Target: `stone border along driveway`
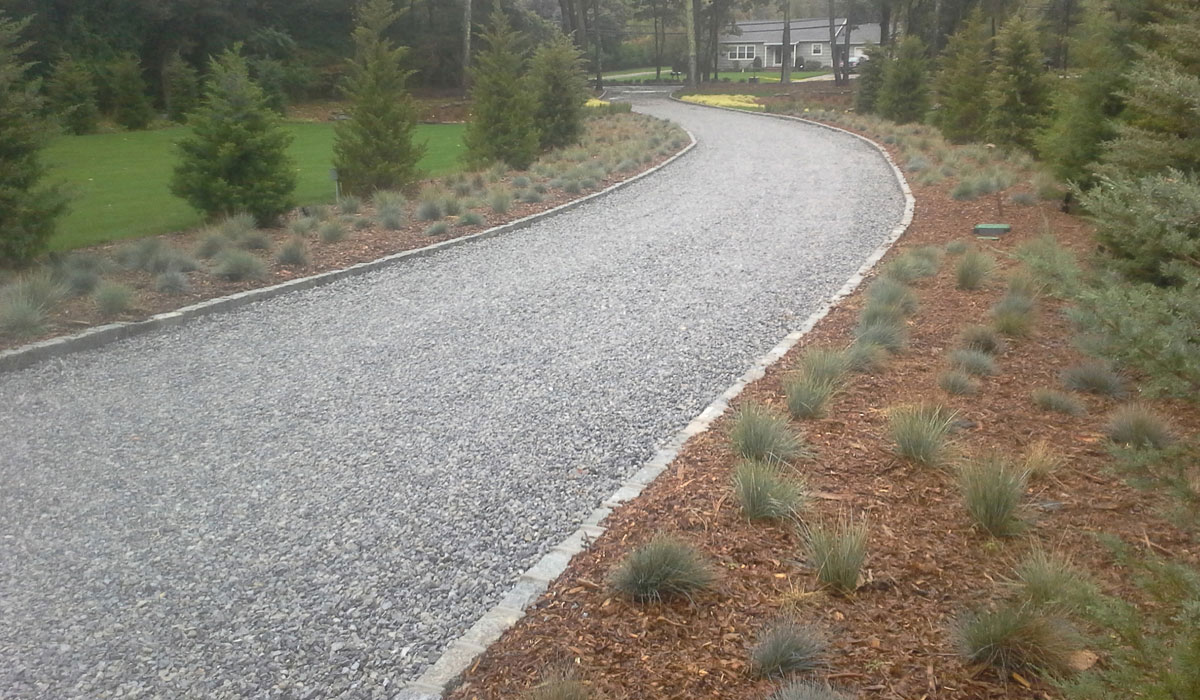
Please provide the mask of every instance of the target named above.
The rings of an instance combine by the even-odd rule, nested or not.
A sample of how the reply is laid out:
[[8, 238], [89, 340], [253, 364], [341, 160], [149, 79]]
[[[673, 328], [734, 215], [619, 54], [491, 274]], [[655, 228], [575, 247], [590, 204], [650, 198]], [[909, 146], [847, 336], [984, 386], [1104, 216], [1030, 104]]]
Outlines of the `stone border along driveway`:
[[690, 131], [683, 129], [691, 141], [682, 150], [658, 165], [599, 191], [544, 211], [477, 233], [386, 256], [375, 260], [274, 285], [207, 300], [169, 312], [160, 313], [141, 321], [114, 323], [93, 327], [72, 336], [57, 337], [0, 352], [0, 372], [23, 369], [43, 361], [98, 347], [124, 339], [180, 325], [190, 321], [289, 293], [323, 286], [342, 279], [362, 275], [408, 260], [428, 256], [440, 251], [468, 243], [491, 238], [527, 227], [542, 220], [570, 210], [629, 185], [661, 170], [690, 152], [698, 142]]
[[766, 369], [778, 361], [838, 303], [856, 290], [868, 273], [907, 230], [913, 219], [915, 200], [902, 172], [882, 146], [862, 136], [840, 128], [801, 118], [683, 102], [671, 94], [670, 99], [690, 106], [799, 122], [850, 135], [876, 148], [891, 168], [905, 198], [904, 216], [887, 238], [833, 296], [796, 329], [787, 335], [770, 351], [758, 359], [752, 367], [703, 410], [593, 512], [574, 533], [554, 547], [520, 577], [514, 588], [457, 640], [453, 641], [434, 664], [394, 700], [435, 700], [456, 686], [462, 674], [480, 654], [525, 615], [525, 609], [536, 601], [555, 579], [564, 572], [575, 555], [580, 553], [606, 530], [600, 523], [617, 508], [635, 498], [669, 466], [688, 439], [705, 431], [728, 409], [731, 402], [751, 383], [763, 377]]

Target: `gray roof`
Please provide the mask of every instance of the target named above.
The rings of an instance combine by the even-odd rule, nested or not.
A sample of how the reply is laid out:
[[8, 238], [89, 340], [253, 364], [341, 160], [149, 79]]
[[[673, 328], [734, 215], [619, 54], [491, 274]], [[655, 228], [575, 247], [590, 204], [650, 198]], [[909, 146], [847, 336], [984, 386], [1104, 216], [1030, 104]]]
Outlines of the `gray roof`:
[[879, 44], [881, 27], [879, 23], [870, 23], [853, 26], [850, 35], [850, 45]]
[[[737, 22], [740, 33], [722, 35], [719, 39], [719, 43], [732, 43], [778, 45], [782, 44], [783, 20]], [[791, 40], [793, 44], [800, 42], [816, 42], [829, 40], [829, 18], [811, 18], [809, 19], [794, 19], [789, 22], [791, 26]], [[840, 38], [847, 22], [844, 18], [836, 18], [834, 23]], [[878, 25], [876, 25], [876, 38], [878, 35]]]

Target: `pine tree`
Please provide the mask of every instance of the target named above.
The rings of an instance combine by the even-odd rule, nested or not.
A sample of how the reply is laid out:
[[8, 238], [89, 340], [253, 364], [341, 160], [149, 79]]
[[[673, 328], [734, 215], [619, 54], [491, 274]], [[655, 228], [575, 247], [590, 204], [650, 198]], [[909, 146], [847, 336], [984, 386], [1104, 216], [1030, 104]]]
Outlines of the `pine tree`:
[[130, 130], [139, 130], [148, 126], [154, 115], [152, 107], [146, 92], [146, 86], [143, 78], [141, 64], [135, 54], [124, 54], [111, 62], [110, 67], [114, 106], [113, 118], [120, 125]]
[[188, 114], [194, 110], [199, 104], [200, 83], [197, 71], [177, 53], [168, 58], [163, 68], [162, 75], [164, 99], [168, 118], [176, 122], [184, 122]]
[[477, 56], [471, 72], [472, 82], [473, 119], [468, 126], [464, 137], [467, 161], [478, 166], [501, 160], [512, 168], [523, 170], [531, 164], [538, 152], [539, 136], [533, 119], [536, 103], [523, 77], [525, 61], [521, 47], [525, 37], [512, 27], [503, 13], [498, 10], [492, 14], [489, 29], [481, 36], [486, 49]]
[[22, 62], [22, 55], [31, 45], [20, 41], [20, 35], [29, 24], [29, 20], [14, 21], [0, 12], [0, 267], [24, 265], [41, 253], [54, 230], [55, 220], [65, 209], [64, 200], [55, 189], [38, 186], [45, 171], [38, 158], [45, 136], [45, 126], [38, 117], [42, 112], [43, 105], [34, 85], [26, 77], [31, 64]]
[[877, 110], [880, 116], [902, 124], [922, 120], [929, 109], [929, 103], [925, 51], [924, 43], [917, 36], [909, 35], [902, 40], [898, 46], [896, 58], [888, 63], [883, 72], [883, 80], [878, 99]]
[[99, 110], [96, 99], [97, 92], [92, 73], [83, 65], [65, 53], [55, 64], [47, 84], [47, 94], [52, 111], [56, 114], [65, 130], [74, 134], [88, 134], [96, 131], [99, 120]]
[[584, 104], [587, 99], [587, 89], [582, 57], [579, 51], [565, 35], [557, 32], [554, 37], [535, 51], [530, 64], [529, 81], [536, 99], [535, 125], [540, 135], [541, 147], [545, 149], [561, 147], [577, 143], [582, 135], [584, 127]]
[[377, 190], [397, 189], [415, 182], [419, 176], [418, 164], [426, 149], [413, 143], [417, 115], [415, 106], [404, 85], [412, 72], [402, 68], [406, 49], [394, 46], [384, 35], [398, 17], [389, 0], [371, 0], [361, 7], [354, 35], [356, 54], [344, 93], [351, 103], [349, 120], [339, 123], [335, 129], [334, 163], [344, 190], [349, 193], [367, 195]]
[[1043, 62], [1041, 44], [1036, 24], [1023, 16], [1016, 16], [1009, 20], [996, 36], [996, 57], [986, 97], [988, 106], [987, 137], [997, 145], [1014, 146], [1029, 149], [1050, 108], [1050, 86]]
[[1089, 5], [1083, 25], [1083, 34], [1074, 51], [1075, 63], [1081, 70], [1079, 77], [1064, 85], [1053, 101], [1052, 120], [1047, 128], [1036, 137], [1037, 153], [1059, 180], [1077, 183], [1086, 186], [1092, 184], [1092, 173], [1103, 149], [1103, 143], [1116, 137], [1115, 120], [1124, 108], [1123, 93], [1127, 84], [1127, 71], [1130, 63], [1129, 52], [1121, 44], [1121, 25], [1109, 11]]
[[935, 81], [934, 90], [937, 105], [933, 120], [947, 139], [955, 143], [965, 143], [984, 140], [987, 106], [982, 97], [988, 89], [991, 57], [991, 36], [981, 10], [976, 8], [960, 31], [951, 36], [940, 60], [941, 65]]
[[1125, 175], [1139, 175], [1157, 172], [1167, 167], [1187, 172], [1200, 172], [1200, 6], [1177, 4], [1167, 9], [1163, 17], [1149, 28], [1158, 40], [1148, 49], [1142, 49], [1130, 72], [1126, 112], [1117, 129], [1117, 138], [1106, 144], [1103, 163]]
[[202, 106], [189, 117], [191, 133], [179, 143], [180, 162], [176, 166], [171, 185], [172, 192], [209, 216], [250, 213], [260, 225], [270, 224], [292, 206], [291, 196], [296, 184], [295, 165], [286, 152], [292, 138], [280, 125], [278, 116], [268, 108], [261, 90], [249, 77], [248, 67], [237, 46], [212, 59]]
[[855, 111], [864, 114], [876, 113], [878, 106], [878, 96], [883, 83], [883, 76], [888, 60], [886, 52], [881, 46], [871, 45], [864, 48], [864, 60], [859, 61], [859, 73], [855, 98]]

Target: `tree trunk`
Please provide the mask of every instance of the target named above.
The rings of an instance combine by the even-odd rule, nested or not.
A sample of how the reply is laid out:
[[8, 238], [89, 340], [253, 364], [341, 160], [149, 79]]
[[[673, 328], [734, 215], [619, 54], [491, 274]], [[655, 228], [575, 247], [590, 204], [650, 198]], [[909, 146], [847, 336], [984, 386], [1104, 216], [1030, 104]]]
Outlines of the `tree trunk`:
[[579, 41], [574, 24], [574, 14], [571, 0], [559, 0], [559, 4], [561, 15], [562, 29], [565, 34], [571, 37], [578, 47], [578, 41]]
[[597, 90], [603, 89], [602, 44], [599, 30], [600, 22], [600, 0], [594, 0], [593, 8], [594, 12], [593, 19], [595, 31], [593, 31], [593, 40], [595, 44], [596, 64], [596, 82], [595, 86]]
[[656, 15], [654, 18], [654, 24], [653, 28], [654, 34], [654, 49], [656, 73], [656, 80], [661, 80], [661, 73], [662, 53], [660, 39], [660, 33], [661, 19]]
[[687, 83], [689, 87], [696, 87], [697, 83], [698, 69], [697, 52], [696, 19], [697, 7], [700, 0], [691, 0], [688, 4], [687, 10], [685, 13], [686, 28], [688, 39], [688, 46], [689, 58]]
[[828, 0], [829, 26], [829, 46], [831, 66], [834, 76], [834, 81], [835, 85], [842, 85], [842, 80], [839, 71], [839, 66], [836, 35], [836, 27], [835, 0]]
[[790, 83], [791, 67], [791, 44], [790, 21], [790, 0], [784, 0], [784, 21], [781, 52], [782, 64], [780, 81], [784, 84]]
[[890, 0], [882, 0], [880, 8], [880, 46], [887, 46], [891, 40], [891, 13], [892, 9]]
[[845, 35], [843, 41], [843, 50], [840, 55], [842, 58], [842, 68], [844, 84], [848, 85], [850, 77], [849, 70], [850, 44], [850, 35], [854, 25], [852, 20], [853, 2], [847, 2], [846, 9], [846, 14]]
[[462, 67], [462, 86], [465, 91], [469, 86], [471, 51], [472, 23], [472, 8], [473, 0], [464, 0], [464, 29]]

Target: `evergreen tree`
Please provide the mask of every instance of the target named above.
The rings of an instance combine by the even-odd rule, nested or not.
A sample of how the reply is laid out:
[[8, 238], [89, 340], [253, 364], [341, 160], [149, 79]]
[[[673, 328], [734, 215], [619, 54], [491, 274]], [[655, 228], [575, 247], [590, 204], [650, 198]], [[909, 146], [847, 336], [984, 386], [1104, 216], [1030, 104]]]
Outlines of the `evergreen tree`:
[[901, 124], [922, 120], [929, 109], [929, 103], [925, 51], [924, 43], [916, 36], [908, 35], [898, 45], [896, 58], [888, 63], [883, 72], [883, 83], [880, 89], [877, 106], [879, 115]]
[[75, 134], [88, 134], [96, 131], [99, 120], [99, 110], [96, 99], [97, 92], [92, 73], [85, 66], [65, 53], [54, 66], [47, 85], [47, 94], [52, 111], [57, 114], [62, 125], [68, 132]]
[[202, 106], [188, 118], [192, 133], [178, 144], [180, 159], [171, 182], [171, 191], [208, 216], [250, 213], [260, 225], [270, 224], [292, 206], [291, 195], [296, 185], [295, 164], [285, 153], [292, 139], [281, 127], [278, 116], [267, 107], [261, 89], [250, 79], [245, 59], [240, 55], [238, 46], [212, 59]]
[[1076, 65], [1082, 69], [1078, 78], [1065, 84], [1053, 101], [1052, 120], [1047, 128], [1036, 137], [1037, 153], [1059, 180], [1086, 185], [1092, 184], [1092, 172], [1101, 154], [1103, 143], [1116, 137], [1115, 120], [1124, 108], [1124, 100], [1121, 96], [1127, 84], [1127, 72], [1130, 62], [1129, 51], [1120, 44], [1119, 29], [1121, 25], [1109, 11], [1096, 6], [1090, 6], [1083, 27], [1083, 35], [1074, 50]]
[[148, 126], [154, 115], [150, 101], [146, 93], [146, 86], [143, 78], [141, 65], [136, 55], [126, 53], [114, 60], [109, 66], [113, 96], [113, 118], [120, 125], [130, 130], [139, 130]]
[[1117, 138], [1106, 144], [1103, 162], [1123, 175], [1140, 175], [1157, 172], [1168, 167], [1183, 171], [1200, 172], [1200, 5], [1173, 4], [1149, 29], [1158, 40], [1148, 49], [1142, 49], [1129, 74], [1129, 88], [1126, 94], [1127, 108], [1117, 130]]
[[188, 114], [198, 106], [200, 94], [200, 83], [197, 71], [176, 52], [165, 63], [162, 71], [163, 95], [168, 118], [176, 122], [184, 122]]
[[987, 128], [988, 139], [999, 145], [1014, 146], [1029, 149], [1050, 107], [1050, 86], [1043, 62], [1040, 37], [1035, 22], [1022, 16], [1015, 16], [1007, 22], [996, 37], [996, 57], [986, 97], [988, 109]]
[[542, 45], [535, 51], [530, 64], [529, 80], [536, 99], [535, 123], [539, 133], [542, 149], [557, 148], [578, 143], [584, 128], [584, 104], [587, 99], [586, 77], [580, 52], [566, 36], [559, 33], [550, 41]]
[[523, 170], [528, 167], [537, 155], [540, 139], [533, 119], [536, 103], [522, 75], [525, 67], [522, 45], [524, 37], [512, 27], [504, 14], [497, 9], [492, 16], [488, 30], [481, 37], [486, 48], [477, 56], [471, 72], [472, 84], [473, 119], [468, 126], [464, 139], [467, 149], [467, 161], [478, 166], [501, 160], [512, 168]]
[[859, 62], [859, 73], [855, 98], [855, 111], [864, 114], [869, 114], [877, 111], [879, 93], [883, 83], [883, 76], [888, 60], [886, 52], [881, 46], [871, 45], [864, 49], [864, 59]]
[[335, 129], [334, 163], [344, 190], [350, 193], [367, 195], [377, 190], [398, 189], [416, 181], [419, 176], [418, 164], [426, 149], [413, 143], [417, 115], [415, 106], [404, 85], [412, 72], [402, 68], [406, 49], [394, 46], [384, 35], [397, 19], [390, 0], [371, 0], [361, 7], [354, 35], [357, 55], [351, 65], [345, 93], [351, 104], [349, 120], [339, 123]]
[[54, 231], [55, 219], [64, 209], [64, 201], [55, 189], [38, 186], [45, 171], [38, 158], [45, 137], [45, 126], [39, 119], [43, 105], [35, 86], [26, 77], [31, 64], [23, 62], [22, 55], [31, 45], [20, 41], [20, 35], [30, 20], [14, 21], [0, 11], [0, 267], [24, 265], [43, 251], [47, 241]]
[[977, 7], [961, 30], [950, 37], [947, 46], [940, 59], [941, 66], [935, 81], [934, 90], [937, 107], [933, 114], [933, 121], [947, 139], [955, 143], [982, 141], [985, 136], [985, 123], [987, 116], [987, 106], [982, 97], [988, 89], [992, 42], [989, 28], [984, 19], [981, 9]]

